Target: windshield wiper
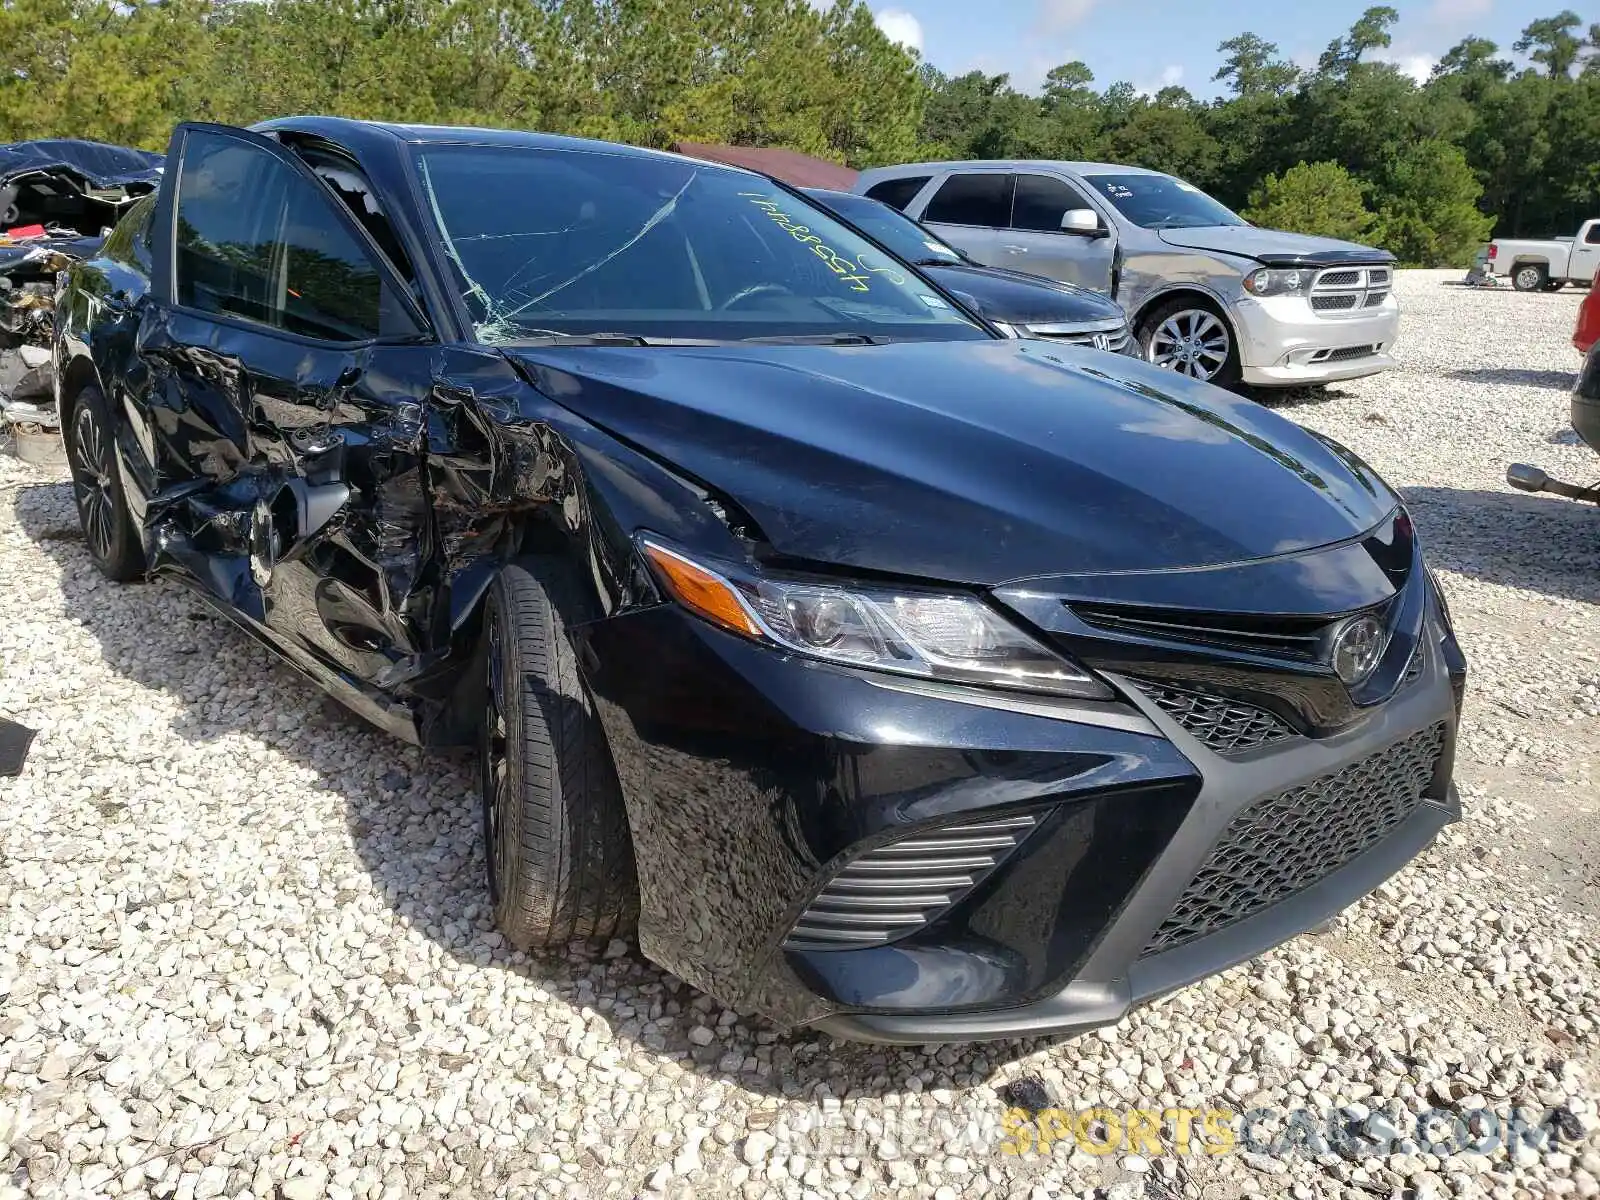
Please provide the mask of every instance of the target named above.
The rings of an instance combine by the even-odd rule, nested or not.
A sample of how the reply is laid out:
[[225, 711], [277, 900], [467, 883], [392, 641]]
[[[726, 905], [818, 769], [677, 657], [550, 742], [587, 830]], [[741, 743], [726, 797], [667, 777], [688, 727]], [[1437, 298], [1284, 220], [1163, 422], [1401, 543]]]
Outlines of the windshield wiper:
[[717, 345], [721, 343], [710, 339], [644, 337], [640, 335], [609, 331], [584, 334], [533, 330], [530, 335], [496, 340], [494, 345], [512, 345], [521, 347], [562, 346], [701, 346]]
[[762, 344], [853, 345], [885, 345], [889, 339], [885, 337], [857, 332], [838, 332], [834, 333], [797, 335], [775, 335], [751, 337], [740, 339], [743, 343]]
[[912, 265], [919, 267], [931, 267], [936, 266], [959, 265], [962, 260], [958, 257], [938, 256], [930, 256], [913, 260]]

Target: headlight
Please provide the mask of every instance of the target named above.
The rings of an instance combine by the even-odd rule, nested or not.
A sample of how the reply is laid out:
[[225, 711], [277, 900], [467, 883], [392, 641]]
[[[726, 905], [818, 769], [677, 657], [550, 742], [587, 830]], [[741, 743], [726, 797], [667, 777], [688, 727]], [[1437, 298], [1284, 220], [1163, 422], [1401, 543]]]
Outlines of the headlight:
[[1110, 699], [1112, 692], [1083, 668], [1035, 640], [973, 595], [774, 577], [726, 562], [698, 561], [644, 536], [639, 547], [671, 595], [696, 615], [730, 632], [802, 655], [844, 665], [944, 681], [1099, 699]]
[[1261, 268], [1246, 276], [1242, 284], [1246, 290], [1255, 296], [1269, 296], [1291, 294], [1299, 294], [1308, 281], [1310, 273], [1299, 270], [1284, 270]]

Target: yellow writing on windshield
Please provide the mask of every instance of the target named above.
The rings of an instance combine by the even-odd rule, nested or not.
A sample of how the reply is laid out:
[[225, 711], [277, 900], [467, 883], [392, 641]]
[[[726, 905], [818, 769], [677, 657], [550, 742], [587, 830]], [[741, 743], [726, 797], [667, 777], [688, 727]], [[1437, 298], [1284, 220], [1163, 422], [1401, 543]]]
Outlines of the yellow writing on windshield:
[[781, 228], [788, 232], [799, 242], [807, 246], [854, 292], [868, 292], [870, 288], [870, 276], [877, 274], [886, 275], [894, 284], [904, 284], [906, 278], [891, 266], [869, 266], [860, 260], [866, 258], [865, 253], [853, 261], [830, 247], [806, 225], [797, 223], [773, 200], [759, 193], [744, 192], [739, 194], [765, 213]]

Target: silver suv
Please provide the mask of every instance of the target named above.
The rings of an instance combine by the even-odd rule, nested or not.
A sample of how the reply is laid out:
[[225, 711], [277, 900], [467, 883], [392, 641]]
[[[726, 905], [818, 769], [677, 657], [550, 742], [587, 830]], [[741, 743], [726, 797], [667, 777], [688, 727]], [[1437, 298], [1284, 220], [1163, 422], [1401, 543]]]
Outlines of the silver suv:
[[1019, 160], [911, 164], [863, 171], [853, 190], [898, 207], [983, 264], [1025, 271], [1107, 293], [1128, 309], [1148, 361], [1214, 383], [1277, 386], [1320, 384], [1372, 374], [1393, 366], [1391, 352], [1398, 333], [1399, 311], [1392, 289], [1394, 258], [1384, 251], [1331, 239], [1256, 228], [1190, 184], [1171, 176], [1135, 167], [1093, 163]]

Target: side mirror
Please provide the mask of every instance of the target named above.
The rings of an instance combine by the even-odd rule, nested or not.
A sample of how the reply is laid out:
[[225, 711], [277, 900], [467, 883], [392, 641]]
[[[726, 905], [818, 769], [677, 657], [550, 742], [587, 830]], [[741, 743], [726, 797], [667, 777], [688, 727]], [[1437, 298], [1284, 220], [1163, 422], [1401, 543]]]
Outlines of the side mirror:
[[1102, 228], [1098, 214], [1091, 209], [1072, 209], [1063, 213], [1060, 224], [1062, 232], [1092, 237], [1104, 236], [1106, 231]]

